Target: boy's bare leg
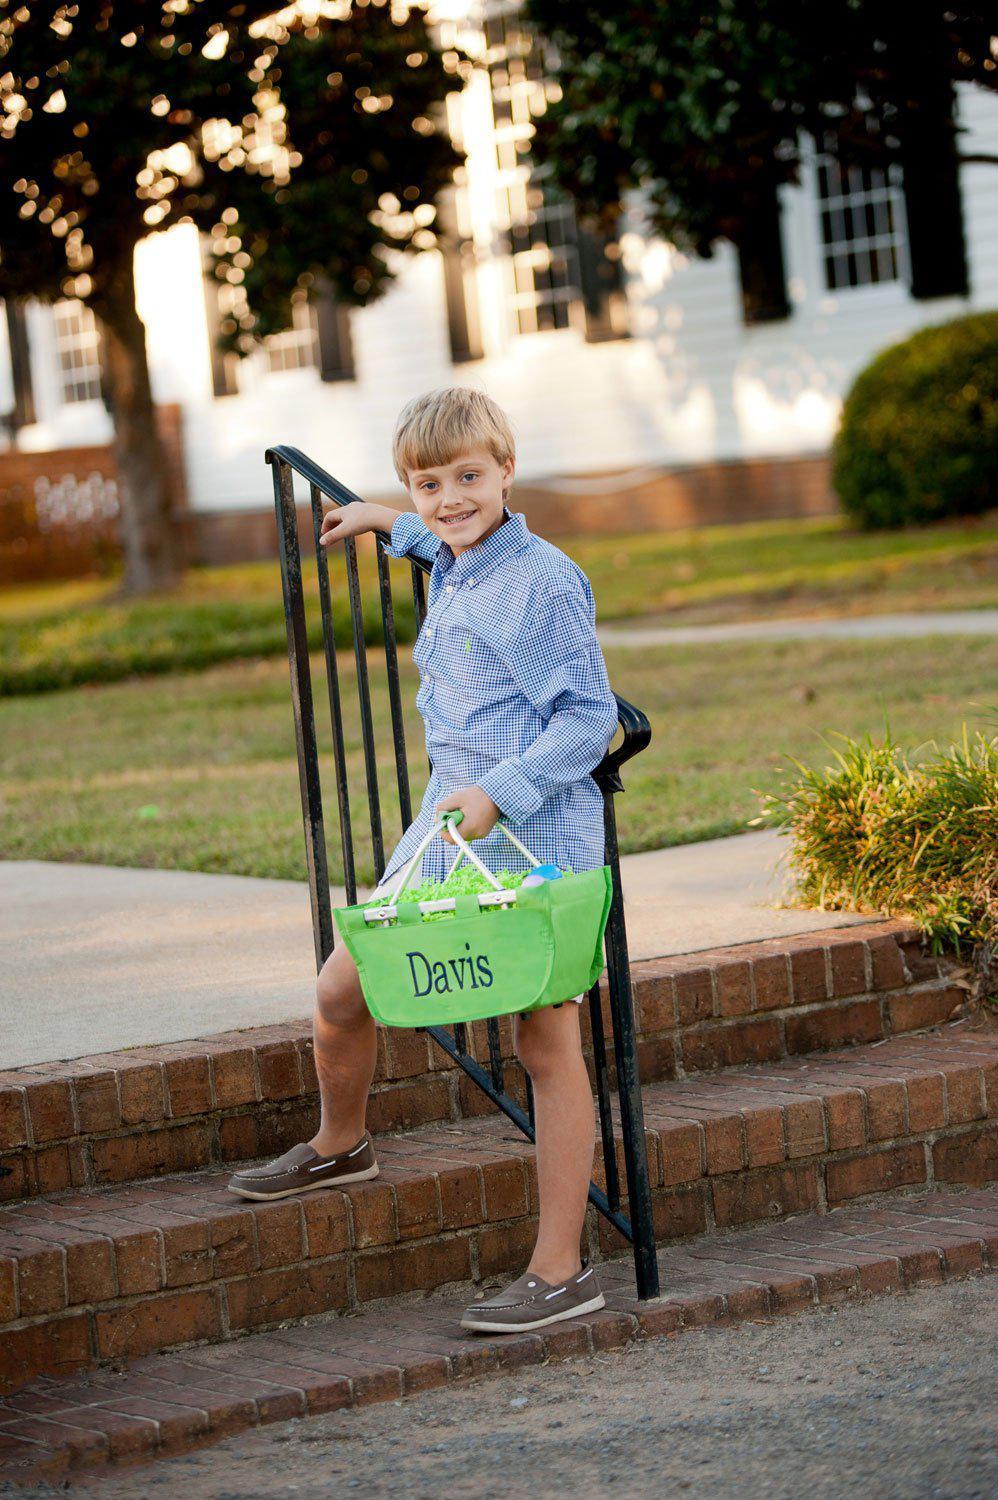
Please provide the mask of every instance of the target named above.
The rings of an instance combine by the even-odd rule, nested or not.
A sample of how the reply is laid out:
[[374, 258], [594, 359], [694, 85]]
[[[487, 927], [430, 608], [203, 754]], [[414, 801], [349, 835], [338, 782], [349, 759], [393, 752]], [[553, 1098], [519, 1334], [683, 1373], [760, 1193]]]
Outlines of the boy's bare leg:
[[320, 1156], [330, 1156], [353, 1147], [364, 1134], [366, 1126], [366, 1105], [376, 1065], [377, 1049], [376, 1024], [366, 1005], [354, 960], [342, 941], [327, 959], [319, 975], [313, 1022], [314, 1051], [321, 1103], [320, 1127], [309, 1143]]
[[595, 1147], [595, 1116], [592, 1090], [581, 1048], [579, 1006], [569, 1001], [557, 1009], [548, 1007], [514, 1018], [515, 1051], [530, 1075], [533, 1088], [540, 1218], [537, 1240], [527, 1269], [554, 1286], [579, 1271], [581, 1264], [580, 1247]]

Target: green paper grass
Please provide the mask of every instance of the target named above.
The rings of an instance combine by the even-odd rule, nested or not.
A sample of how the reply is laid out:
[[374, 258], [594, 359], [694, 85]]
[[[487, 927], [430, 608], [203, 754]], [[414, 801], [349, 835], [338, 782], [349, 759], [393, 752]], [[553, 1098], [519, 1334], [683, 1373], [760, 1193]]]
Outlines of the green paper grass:
[[[473, 866], [467, 864], [440, 883], [428, 878], [408, 886], [397, 899], [401, 902], [426, 902], [466, 894], [475, 894], [493, 890], [494, 886]], [[511, 872], [504, 869], [494, 873], [496, 878], [505, 890], [519, 887], [529, 871]], [[453, 916], [453, 912], [437, 912], [423, 915], [425, 921], [446, 920]], [[385, 905], [385, 896], [366, 901], [363, 905]], [[502, 909], [497, 906], [483, 908], [486, 913]], [[563, 873], [569, 874], [574, 873], [568, 866]]]

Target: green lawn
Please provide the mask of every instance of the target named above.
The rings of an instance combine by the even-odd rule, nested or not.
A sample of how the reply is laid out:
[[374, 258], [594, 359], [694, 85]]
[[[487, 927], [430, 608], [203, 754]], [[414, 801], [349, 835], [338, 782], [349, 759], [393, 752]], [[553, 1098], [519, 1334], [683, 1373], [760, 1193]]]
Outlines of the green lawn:
[[[8, 699], [0, 713], [0, 850], [4, 857], [87, 861], [304, 878], [304, 858], [286, 659], [216, 666], [208, 670]], [[735, 833], [759, 812], [759, 792], [779, 786], [787, 751], [808, 763], [826, 765], [832, 757], [821, 734], [882, 732], [885, 709], [895, 736], [912, 749], [935, 735], [942, 743], [957, 736], [964, 720], [983, 728], [998, 673], [998, 640], [937, 638], [907, 641], [759, 643], [605, 652], [614, 688], [647, 712], [654, 728], [651, 747], [624, 771], [625, 793], [616, 799], [621, 848], [628, 852]], [[350, 656], [341, 657], [359, 878], [374, 881], [362, 757]], [[414, 809], [425, 784], [426, 764], [420, 722], [413, 706], [416, 675], [406, 652], [403, 668]], [[387, 853], [400, 833], [392, 766], [385, 760], [380, 775]], [[334, 880], [342, 880], [331, 759], [324, 760], [330, 862]], [[373, 681], [377, 743], [391, 745], [386, 693]], [[329, 730], [316, 667], [320, 734], [328, 747]]]
[[[973, 520], [880, 533], [851, 532], [842, 518], [769, 522], [609, 537], [558, 538], [558, 544], [579, 562], [593, 582], [600, 622], [645, 616], [676, 624], [792, 615], [983, 607], [998, 598], [998, 510]], [[194, 569], [174, 593], [128, 604], [114, 599], [114, 583], [95, 581], [18, 588], [0, 592], [0, 695], [36, 691], [90, 682], [119, 680], [144, 672], [175, 672], [238, 659], [283, 655], [286, 648], [277, 563]], [[359, 549], [366, 598], [365, 633], [369, 641], [380, 640], [380, 615], [370, 544]], [[393, 562], [398, 639], [412, 641], [414, 618], [406, 563]], [[346, 647], [350, 640], [342, 557], [336, 557], [332, 569], [338, 641]]]
[[685, 624], [804, 615], [833, 615], [919, 609], [955, 609], [993, 605], [998, 591], [998, 510], [975, 520], [868, 534], [849, 529], [843, 518], [763, 522], [614, 538], [581, 538], [566, 548], [592, 579], [601, 620], [662, 614], [664, 623]]

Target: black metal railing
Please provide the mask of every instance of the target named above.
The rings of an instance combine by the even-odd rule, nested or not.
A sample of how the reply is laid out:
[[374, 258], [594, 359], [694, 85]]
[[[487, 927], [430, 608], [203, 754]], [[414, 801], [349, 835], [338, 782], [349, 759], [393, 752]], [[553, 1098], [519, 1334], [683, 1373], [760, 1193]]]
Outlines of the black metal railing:
[[[334, 938], [306, 617], [298, 514], [294, 494], [296, 473], [308, 484], [315, 549], [345, 889], [348, 904], [357, 904], [353, 833], [327, 552], [319, 543], [324, 498], [341, 507], [361, 499], [295, 448], [280, 445], [265, 452], [273, 475], [304, 830], [317, 969], [334, 949]], [[623, 1212], [616, 1149], [609, 1063], [598, 981], [588, 992], [594, 1070], [606, 1184], [605, 1191], [590, 1182], [589, 1200], [633, 1245], [638, 1296], [643, 1299], [657, 1297], [659, 1288], [636, 1049], [633, 1005], [613, 796], [623, 789], [619, 768], [649, 744], [651, 727], [641, 710], [616, 696], [623, 740], [592, 773], [603, 794], [606, 862], [612, 871], [612, 900], [604, 939], [620, 1129], [625, 1167], [628, 1213]], [[354, 538], [345, 538], [343, 545], [360, 713], [367, 796], [376, 879], [380, 881], [386, 864], [360, 579]], [[472, 1055], [465, 1025], [424, 1028], [464, 1072], [531, 1141], [535, 1139], [533, 1101], [529, 1078], [525, 1073], [526, 1111], [505, 1088], [498, 1019], [487, 1021], [488, 1067]], [[412, 810], [391, 581], [382, 532], [374, 533], [399, 805], [403, 828], [412, 822]], [[417, 629], [426, 615], [425, 576], [432, 566], [418, 558], [409, 558]]]

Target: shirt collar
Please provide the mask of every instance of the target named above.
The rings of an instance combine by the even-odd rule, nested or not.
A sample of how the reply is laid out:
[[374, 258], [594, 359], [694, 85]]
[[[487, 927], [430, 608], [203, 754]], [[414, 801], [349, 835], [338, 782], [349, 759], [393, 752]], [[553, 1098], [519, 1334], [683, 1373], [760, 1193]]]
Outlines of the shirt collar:
[[446, 541], [442, 541], [437, 553], [437, 567], [458, 581], [472, 578], [476, 581], [500, 561], [516, 551], [525, 544], [530, 535], [524, 513], [512, 513], [505, 504], [503, 508], [505, 519], [494, 532], [456, 557]]

